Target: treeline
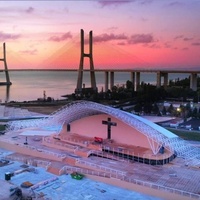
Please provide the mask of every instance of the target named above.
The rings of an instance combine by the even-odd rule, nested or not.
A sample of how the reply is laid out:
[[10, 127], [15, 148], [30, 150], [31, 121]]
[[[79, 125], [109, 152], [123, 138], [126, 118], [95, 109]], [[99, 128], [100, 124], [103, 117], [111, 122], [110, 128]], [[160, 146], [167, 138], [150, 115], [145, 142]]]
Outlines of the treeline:
[[[167, 88], [162, 87], [158, 88], [155, 85], [147, 84], [143, 82], [140, 85], [137, 91], [134, 91], [134, 86], [132, 82], [128, 80], [125, 85], [115, 85], [112, 89], [105, 92], [102, 90], [97, 93], [91, 93], [91, 90], [85, 90], [85, 93], [78, 96], [74, 95], [74, 100], [81, 99], [85, 99], [94, 101], [104, 103], [115, 105], [115, 104], [122, 105], [125, 103], [127, 108], [130, 104], [130, 109], [127, 111], [133, 111], [137, 113], [154, 114], [163, 115], [167, 114], [176, 115], [193, 116], [200, 117], [198, 108], [193, 108], [190, 106], [190, 102], [197, 103], [200, 99], [200, 93], [199, 89], [197, 91], [193, 91], [190, 87], [190, 82], [189, 78], [186, 78], [182, 80], [178, 79], [174, 81], [170, 80]], [[176, 110], [173, 106], [163, 107], [159, 106], [159, 102], [169, 101], [188, 102], [188, 105], [181, 108], [181, 112]], [[200, 89], [200, 80], [198, 77], [198, 85]], [[121, 106], [122, 110], [124, 106]]]

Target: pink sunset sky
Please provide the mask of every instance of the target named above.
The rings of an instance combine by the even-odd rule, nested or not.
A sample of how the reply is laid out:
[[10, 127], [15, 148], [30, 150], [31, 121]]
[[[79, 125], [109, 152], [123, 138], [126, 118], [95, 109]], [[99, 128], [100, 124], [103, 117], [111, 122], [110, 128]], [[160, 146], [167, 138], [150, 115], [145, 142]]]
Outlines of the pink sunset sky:
[[[80, 29], [84, 29], [86, 42], [87, 44], [89, 30], [93, 30], [93, 51], [95, 68], [174, 68], [195, 68], [200, 69], [200, 0], [133, 0], [109, 1], [97, 0], [89, 1], [85, 0], [79, 1], [74, 0], [72, 1], [17, 1], [0, 1], [0, 59], [3, 55], [3, 42], [6, 42], [8, 69], [42, 68], [69, 69], [78, 68], [80, 59]], [[86, 69], [89, 65], [86, 57]], [[87, 45], [84, 52], [88, 53]], [[2, 61], [0, 67], [3, 68]]]

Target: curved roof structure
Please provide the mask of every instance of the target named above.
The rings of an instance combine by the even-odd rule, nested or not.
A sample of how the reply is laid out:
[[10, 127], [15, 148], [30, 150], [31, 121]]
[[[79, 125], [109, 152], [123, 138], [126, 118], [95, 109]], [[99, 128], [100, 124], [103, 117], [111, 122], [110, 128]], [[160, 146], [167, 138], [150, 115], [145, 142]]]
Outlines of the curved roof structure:
[[31, 120], [21, 121], [17, 121], [9, 123], [9, 130], [15, 130], [23, 128], [34, 127], [44, 127], [47, 129], [55, 130], [58, 134], [61, 131], [63, 124], [70, 123], [76, 120], [89, 116], [101, 114], [107, 114], [111, 116], [116, 118], [131, 127], [132, 127], [147, 137], [149, 143], [153, 153], [156, 155], [159, 152], [160, 146], [164, 145], [170, 151], [177, 154], [177, 156], [183, 157], [189, 159], [193, 159], [193, 162], [200, 164], [200, 149], [193, 147], [183, 140], [176, 135], [165, 129], [150, 121], [136, 115], [128, 113], [112, 107], [92, 102], [86, 101], [77, 101], [70, 103], [53, 113], [49, 116], [42, 119]]

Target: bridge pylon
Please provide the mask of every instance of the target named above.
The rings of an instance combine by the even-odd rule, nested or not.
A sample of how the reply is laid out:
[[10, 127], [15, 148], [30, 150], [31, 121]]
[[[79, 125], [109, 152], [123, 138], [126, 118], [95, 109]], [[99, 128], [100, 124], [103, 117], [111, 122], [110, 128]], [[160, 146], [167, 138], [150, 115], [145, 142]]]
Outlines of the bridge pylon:
[[[89, 32], [89, 53], [85, 53], [84, 50], [84, 31], [85, 30], [81, 29], [81, 50], [80, 61], [78, 73], [77, 86], [75, 90], [75, 93], [78, 94], [82, 94], [84, 91], [88, 93], [93, 93], [97, 92], [96, 81], [94, 68], [93, 57], [93, 40], [92, 31]], [[85, 88], [83, 84], [83, 74], [84, 68], [83, 70], [84, 64], [84, 59], [85, 57], [89, 58], [90, 64], [90, 72], [91, 88]]]
[[0, 61], [4, 62], [4, 70], [1, 70], [1, 72], [4, 71], [5, 72], [6, 82], [0, 82], [0, 85], [11, 85], [12, 83], [11, 84], [10, 79], [7, 65], [6, 58], [6, 45], [7, 44], [3, 43], [3, 58], [0, 59]]

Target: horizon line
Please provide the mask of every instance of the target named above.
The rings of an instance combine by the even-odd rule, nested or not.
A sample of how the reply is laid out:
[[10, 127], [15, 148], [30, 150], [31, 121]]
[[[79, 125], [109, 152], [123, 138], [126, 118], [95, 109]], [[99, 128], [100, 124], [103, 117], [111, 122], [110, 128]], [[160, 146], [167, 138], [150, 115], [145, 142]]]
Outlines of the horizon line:
[[[114, 72], [153, 72], [151, 73], [160, 72], [177, 73], [200, 73], [200, 68], [199, 70], [195, 69], [194, 70], [190, 69], [174, 69], [176, 70], [170, 69], [160, 69], [156, 68], [152, 69], [140, 69], [142, 68], [131, 69], [127, 68], [129, 69], [96, 69], [92, 70], [88, 69], [84, 69], [81, 71], [97, 71], [101, 72], [105, 71]], [[10, 69], [6, 70], [4, 69], [0, 69], [0, 72], [8, 71], [79, 71], [79, 69], [52, 69], [36, 68], [32, 69], [34, 68], [30, 69]]]

